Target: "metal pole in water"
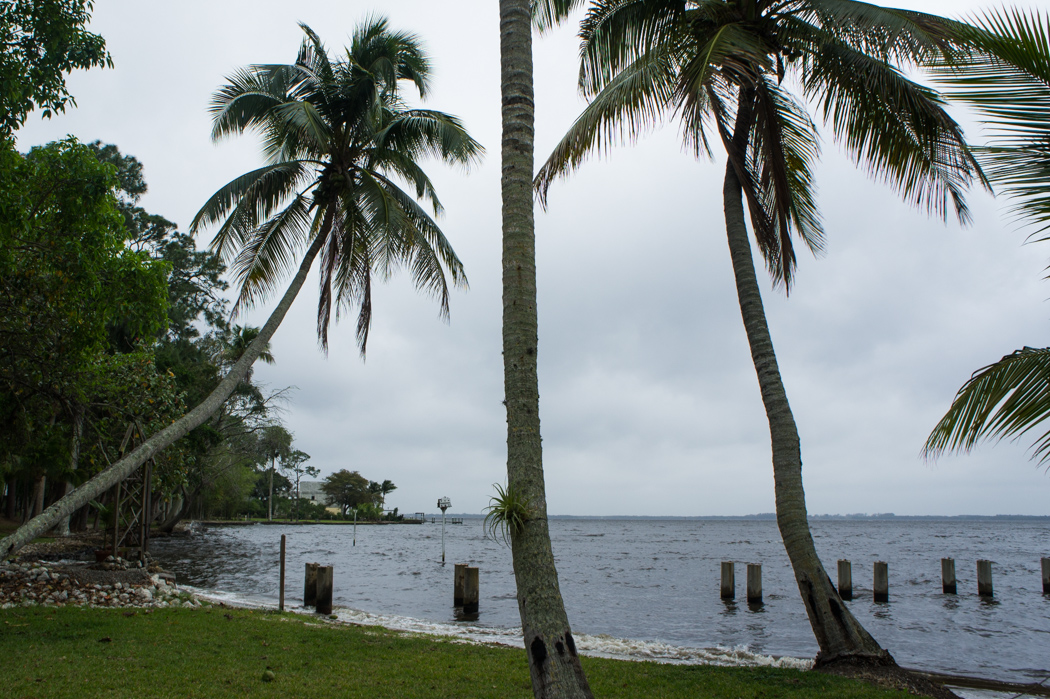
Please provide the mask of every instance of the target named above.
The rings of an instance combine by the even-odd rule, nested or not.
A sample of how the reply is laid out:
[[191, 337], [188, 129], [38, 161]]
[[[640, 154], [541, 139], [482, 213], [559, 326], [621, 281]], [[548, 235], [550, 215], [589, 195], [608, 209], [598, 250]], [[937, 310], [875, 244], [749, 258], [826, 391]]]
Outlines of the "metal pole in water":
[[443, 497], [438, 500], [437, 505], [441, 510], [442, 514], [442, 536], [441, 540], [442, 550], [442, 563], [445, 564], [445, 512], [450, 506], [450, 499], [447, 497]]
[[352, 545], [356, 547], [356, 529], [357, 513], [357, 509], [355, 506], [354, 510], [354, 514], [353, 535], [353, 541]]
[[279, 611], [284, 611], [285, 603], [285, 598], [286, 544], [286, 535], [282, 534], [280, 545], [280, 573], [279, 596]]

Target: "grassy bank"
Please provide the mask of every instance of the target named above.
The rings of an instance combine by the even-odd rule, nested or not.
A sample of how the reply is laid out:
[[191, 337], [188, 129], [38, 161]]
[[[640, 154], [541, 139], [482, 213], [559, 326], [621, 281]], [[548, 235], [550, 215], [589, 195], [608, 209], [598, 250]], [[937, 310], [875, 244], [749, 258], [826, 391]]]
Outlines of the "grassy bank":
[[[123, 610], [33, 607], [0, 611], [0, 673], [4, 679], [3, 696], [27, 698], [126, 696], [157, 697], [394, 697], [415, 698], [532, 697], [524, 650], [469, 645], [422, 636], [398, 634], [377, 628], [329, 624], [297, 615], [216, 607], [204, 610]], [[597, 697], [723, 697], [735, 699], [805, 699], [829, 696], [862, 699], [902, 699], [906, 694], [881, 690], [859, 682], [791, 670], [714, 668], [617, 661], [585, 657], [582, 661]], [[269, 682], [262, 677], [268, 669], [274, 674]]]

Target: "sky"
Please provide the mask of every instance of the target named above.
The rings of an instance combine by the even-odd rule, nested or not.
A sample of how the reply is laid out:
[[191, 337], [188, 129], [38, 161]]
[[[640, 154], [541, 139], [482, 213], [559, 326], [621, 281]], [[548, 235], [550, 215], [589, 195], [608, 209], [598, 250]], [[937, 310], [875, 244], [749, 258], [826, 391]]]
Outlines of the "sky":
[[[434, 511], [439, 496], [451, 498], [451, 512], [480, 513], [506, 476], [505, 413], [502, 408], [498, 6], [496, 0], [349, 2], [245, 0], [183, 0], [177, 4], [111, 0], [96, 3], [91, 29], [105, 37], [115, 68], [73, 73], [66, 82], [78, 106], [47, 121], [33, 115], [17, 137], [21, 150], [72, 134], [86, 143], [100, 138], [142, 161], [149, 188], [140, 205], [185, 227], [209, 195], [233, 178], [262, 164], [259, 139], [251, 134], [213, 144], [206, 104], [228, 74], [251, 63], [293, 63], [306, 22], [336, 56], [358, 23], [379, 11], [394, 28], [418, 33], [434, 62], [433, 90], [425, 106], [457, 114], [488, 151], [484, 163], [468, 171], [427, 164], [447, 212], [439, 222], [465, 265], [471, 289], [453, 292], [450, 324], [439, 320], [437, 302], [415, 292], [407, 275], [398, 274], [374, 290], [374, 319], [366, 361], [354, 344], [354, 313], [332, 328], [327, 357], [315, 342], [316, 276], [309, 281], [271, 343], [276, 365], [256, 367], [256, 377], [273, 389], [295, 386], [283, 419], [322, 476], [344, 468], [399, 486], [386, 502], [403, 512]], [[742, 515], [775, 510], [768, 430], [735, 296], [721, 210], [722, 162], [699, 160], [685, 150], [672, 121], [584, 166], [552, 187], [548, 212], [537, 211], [540, 409], [550, 515]], [[1050, 515], [1050, 474], [1029, 459], [1028, 441], [981, 445], [973, 453], [926, 462], [919, 455], [926, 437], [972, 372], [1023, 346], [1049, 346], [1046, 270], [1050, 246], [1025, 243], [1028, 232], [1012, 223], [1003, 204], [980, 190], [971, 192], [972, 226], [932, 219], [851, 163], [830, 136], [825, 138], [816, 184], [829, 244], [820, 259], [801, 253], [797, 281], [788, 297], [760, 273], [770, 329], [801, 437], [807, 504], [812, 514]], [[573, 22], [535, 39], [538, 167], [585, 104], [576, 89], [578, 46]], [[958, 17], [990, 3], [910, 0], [899, 6]], [[272, 299], [237, 320], [261, 326], [277, 299]], [[952, 108], [975, 143], [985, 137], [971, 114]]]

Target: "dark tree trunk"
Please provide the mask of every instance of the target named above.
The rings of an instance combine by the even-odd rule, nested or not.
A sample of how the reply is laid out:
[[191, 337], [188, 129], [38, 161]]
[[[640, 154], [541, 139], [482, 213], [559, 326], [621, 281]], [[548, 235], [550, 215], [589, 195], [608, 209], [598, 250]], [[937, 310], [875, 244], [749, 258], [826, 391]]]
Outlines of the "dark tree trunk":
[[503, 339], [508, 440], [508, 488], [521, 494], [530, 504], [531, 511], [523, 528], [511, 532], [513, 562], [521, 620], [535, 698], [584, 698], [592, 695], [578, 657], [560, 592], [548, 528], [541, 449], [537, 365], [537, 329], [535, 247], [532, 183], [534, 159], [534, 105], [530, 0], [500, 0], [502, 119], [503, 283]]
[[[765, 315], [746, 226], [741, 185], [731, 161], [727, 166], [724, 184], [724, 204], [727, 238], [732, 260], [740, 309], [750, 348], [770, 429], [777, 521], [811, 625], [820, 649], [816, 662], [817, 666], [847, 659], [861, 659], [879, 664], [894, 664], [893, 659], [858, 622], [843, 603], [817, 555], [808, 524], [801, 470], [802, 466], [799, 436], [779, 370]], [[746, 132], [738, 121], [735, 137], [738, 153], [746, 152], [746, 141], [738, 141], [741, 135], [746, 139]]]

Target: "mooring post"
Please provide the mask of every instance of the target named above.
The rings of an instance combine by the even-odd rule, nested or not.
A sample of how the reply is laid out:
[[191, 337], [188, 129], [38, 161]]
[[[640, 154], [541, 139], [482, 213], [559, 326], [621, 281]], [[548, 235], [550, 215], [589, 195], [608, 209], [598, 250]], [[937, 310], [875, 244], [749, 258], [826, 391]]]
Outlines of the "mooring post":
[[315, 606], [317, 595], [317, 578], [319, 563], [305, 563], [305, 580], [303, 602], [303, 607]]
[[454, 571], [454, 606], [460, 607], [464, 605], [466, 574], [467, 564], [455, 564]]
[[282, 534], [280, 544], [280, 561], [279, 604], [279, 611], [284, 611], [285, 605], [285, 584], [286, 562], [286, 535]]
[[981, 596], [989, 597], [993, 596], [992, 567], [992, 562], [988, 560], [977, 560], [978, 594]]
[[318, 566], [316, 570], [316, 610], [317, 614], [330, 615], [332, 612], [333, 585], [334, 579], [333, 570], [333, 566]]
[[1050, 558], [1044, 557], [1041, 560], [1042, 586], [1044, 595], [1050, 595]]
[[954, 558], [941, 558], [942, 586], [942, 590], [944, 594], [957, 594], [957, 583], [956, 578], [955, 563]]
[[852, 600], [853, 593], [852, 584], [851, 563], [849, 560], [841, 559], [837, 561], [838, 581], [838, 589], [839, 595], [842, 600]]
[[762, 569], [761, 564], [747, 564], [746, 573], [746, 596], [748, 604], [758, 604], [762, 603]]
[[874, 584], [873, 586], [875, 602], [888, 602], [888, 563], [877, 560], [874, 564]]
[[721, 564], [721, 578], [720, 595], [722, 599], [735, 599], [735, 574], [733, 561], [723, 561]]
[[479, 584], [479, 568], [475, 567], [466, 566], [464, 573], [464, 588], [463, 609], [464, 613], [469, 614], [477, 613], [479, 609], [479, 599], [480, 595]]

